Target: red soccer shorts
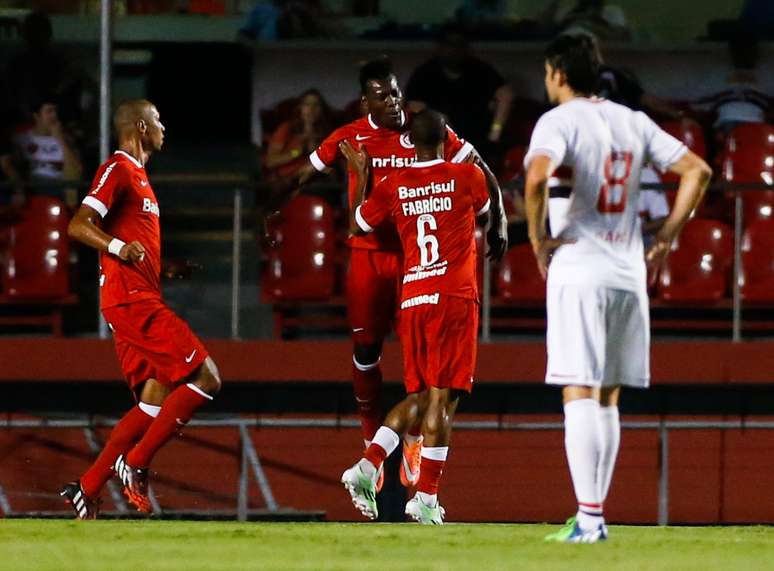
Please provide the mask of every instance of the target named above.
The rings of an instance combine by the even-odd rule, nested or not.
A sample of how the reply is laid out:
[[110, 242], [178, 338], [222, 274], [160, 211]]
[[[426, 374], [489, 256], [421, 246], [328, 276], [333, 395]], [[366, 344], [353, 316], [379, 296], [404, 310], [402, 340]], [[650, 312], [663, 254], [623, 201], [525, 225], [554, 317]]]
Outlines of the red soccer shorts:
[[402, 277], [402, 256], [400, 252], [381, 251], [356, 248], [352, 248], [347, 283], [348, 316], [353, 340], [359, 345], [369, 345], [382, 342], [391, 329], [395, 316], [400, 293], [400, 284]]
[[403, 358], [405, 387], [408, 394], [422, 391], [429, 387], [458, 389], [471, 392], [476, 361], [479, 308], [476, 300], [449, 296], [438, 295], [438, 304], [426, 303], [401, 310], [399, 329]]
[[144, 382], [152, 378], [167, 386], [172, 387], [192, 374], [204, 361], [208, 355], [206, 348], [184, 321], [180, 318], [159, 299], [147, 299], [132, 303], [103, 309], [103, 315], [113, 333], [117, 355], [123, 374], [132, 391], [140, 390]]

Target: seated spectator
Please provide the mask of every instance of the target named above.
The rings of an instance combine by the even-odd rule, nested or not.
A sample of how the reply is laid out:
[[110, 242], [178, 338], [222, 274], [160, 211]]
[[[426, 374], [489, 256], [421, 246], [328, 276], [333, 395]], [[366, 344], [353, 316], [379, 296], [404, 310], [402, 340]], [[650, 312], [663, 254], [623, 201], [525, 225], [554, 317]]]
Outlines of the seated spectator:
[[410, 109], [415, 112], [430, 106], [446, 115], [452, 128], [462, 137], [473, 144], [485, 159], [490, 157], [500, 139], [504, 125], [510, 113], [513, 90], [492, 66], [471, 53], [466, 39], [457, 26], [449, 25], [441, 30], [436, 42], [436, 55], [415, 69], [408, 81], [405, 95]]
[[80, 181], [83, 169], [79, 155], [70, 137], [58, 117], [56, 104], [51, 97], [41, 97], [30, 106], [32, 123], [18, 131], [13, 138], [13, 144], [15, 151], [16, 164], [23, 176], [33, 184], [55, 181]]
[[297, 179], [300, 168], [308, 163], [308, 155], [313, 152], [326, 136], [333, 130], [331, 109], [320, 93], [314, 89], [309, 89], [300, 96], [295, 115], [292, 119], [281, 124], [270, 137], [264, 160], [264, 166], [267, 172], [267, 178], [271, 180], [286, 179]]
[[772, 98], [765, 94], [760, 87], [756, 70], [758, 57], [758, 44], [754, 35], [747, 29], [739, 27], [729, 40], [728, 47], [733, 67], [726, 80], [725, 88], [719, 93], [700, 99], [696, 105], [707, 107], [716, 113], [716, 117], [713, 127], [722, 136], [726, 135], [738, 125], [745, 123], [765, 123], [772, 106]]

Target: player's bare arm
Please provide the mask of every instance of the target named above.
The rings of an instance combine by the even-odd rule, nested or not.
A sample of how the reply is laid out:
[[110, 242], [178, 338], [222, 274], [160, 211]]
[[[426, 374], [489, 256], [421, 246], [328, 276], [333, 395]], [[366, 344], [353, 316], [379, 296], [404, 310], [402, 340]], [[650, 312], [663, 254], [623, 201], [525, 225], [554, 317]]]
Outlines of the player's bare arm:
[[356, 176], [356, 196], [350, 210], [349, 221], [350, 230], [351, 234], [357, 236], [365, 234], [355, 221], [355, 211], [362, 203], [365, 198], [369, 180], [369, 166], [370, 162], [367, 152], [364, 148], [355, 149], [350, 142], [345, 140], [339, 143], [339, 148], [346, 159], [350, 167]]
[[527, 173], [525, 188], [525, 202], [529, 236], [541, 275], [546, 280], [549, 262], [554, 251], [564, 244], [573, 242], [573, 240], [551, 238], [546, 231], [546, 223], [548, 204], [548, 180], [556, 167], [551, 158], [545, 155], [536, 155], [530, 162]]
[[671, 248], [672, 243], [679, 233], [703, 197], [712, 175], [712, 171], [705, 161], [692, 152], [688, 151], [676, 162], [668, 170], [680, 176], [680, 182], [676, 198], [670, 213], [656, 234], [654, 242], [646, 254], [646, 260], [653, 269], [658, 269], [664, 262]]
[[487, 257], [495, 262], [501, 260], [508, 248], [507, 227], [507, 219], [503, 203], [502, 192], [498, 180], [487, 164], [474, 149], [466, 159], [466, 161], [475, 164], [481, 168], [485, 176], [490, 198], [490, 224], [487, 233], [487, 242], [489, 246]]
[[70, 222], [68, 229], [68, 237], [98, 250], [112, 253], [125, 262], [132, 263], [142, 262], [145, 255], [145, 247], [138, 241], [126, 243], [104, 232], [98, 225], [100, 215], [97, 211], [86, 205], [82, 205]]

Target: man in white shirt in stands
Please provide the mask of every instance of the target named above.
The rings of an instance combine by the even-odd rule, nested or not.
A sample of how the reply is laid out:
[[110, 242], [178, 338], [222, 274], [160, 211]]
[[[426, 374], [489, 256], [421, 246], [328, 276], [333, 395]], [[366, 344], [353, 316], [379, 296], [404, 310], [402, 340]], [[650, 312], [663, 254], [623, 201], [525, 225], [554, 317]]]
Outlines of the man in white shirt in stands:
[[[701, 199], [712, 174], [706, 163], [642, 113], [593, 96], [601, 59], [596, 44], [589, 36], [560, 36], [548, 46], [545, 59], [545, 83], [550, 101], [558, 106], [541, 117], [535, 128], [524, 164], [527, 171], [525, 194], [529, 234], [541, 273], [547, 278], [547, 383], [563, 387], [566, 454], [579, 508], [563, 529], [545, 539], [564, 542], [590, 543], [608, 538], [602, 508], [611, 480], [620, 440], [618, 401], [621, 386], [644, 388], [649, 385], [649, 321], [645, 258], [638, 216], [638, 199], [641, 167], [647, 162], [680, 175], [680, 186], [674, 207], [647, 252], [647, 261], [657, 266], [664, 262], [672, 243]], [[563, 220], [550, 219], [552, 236], [546, 230], [549, 178], [560, 165], [573, 168], [572, 190]]]

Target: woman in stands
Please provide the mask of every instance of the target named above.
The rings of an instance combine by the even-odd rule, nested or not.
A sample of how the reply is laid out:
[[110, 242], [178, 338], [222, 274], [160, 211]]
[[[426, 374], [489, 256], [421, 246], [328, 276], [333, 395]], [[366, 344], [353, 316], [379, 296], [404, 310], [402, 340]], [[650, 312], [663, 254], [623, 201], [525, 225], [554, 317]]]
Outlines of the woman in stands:
[[298, 105], [292, 118], [280, 124], [270, 138], [264, 161], [268, 181], [282, 183], [297, 180], [300, 168], [307, 164], [309, 156], [333, 129], [332, 111], [326, 101], [316, 89], [309, 89], [300, 96]]

